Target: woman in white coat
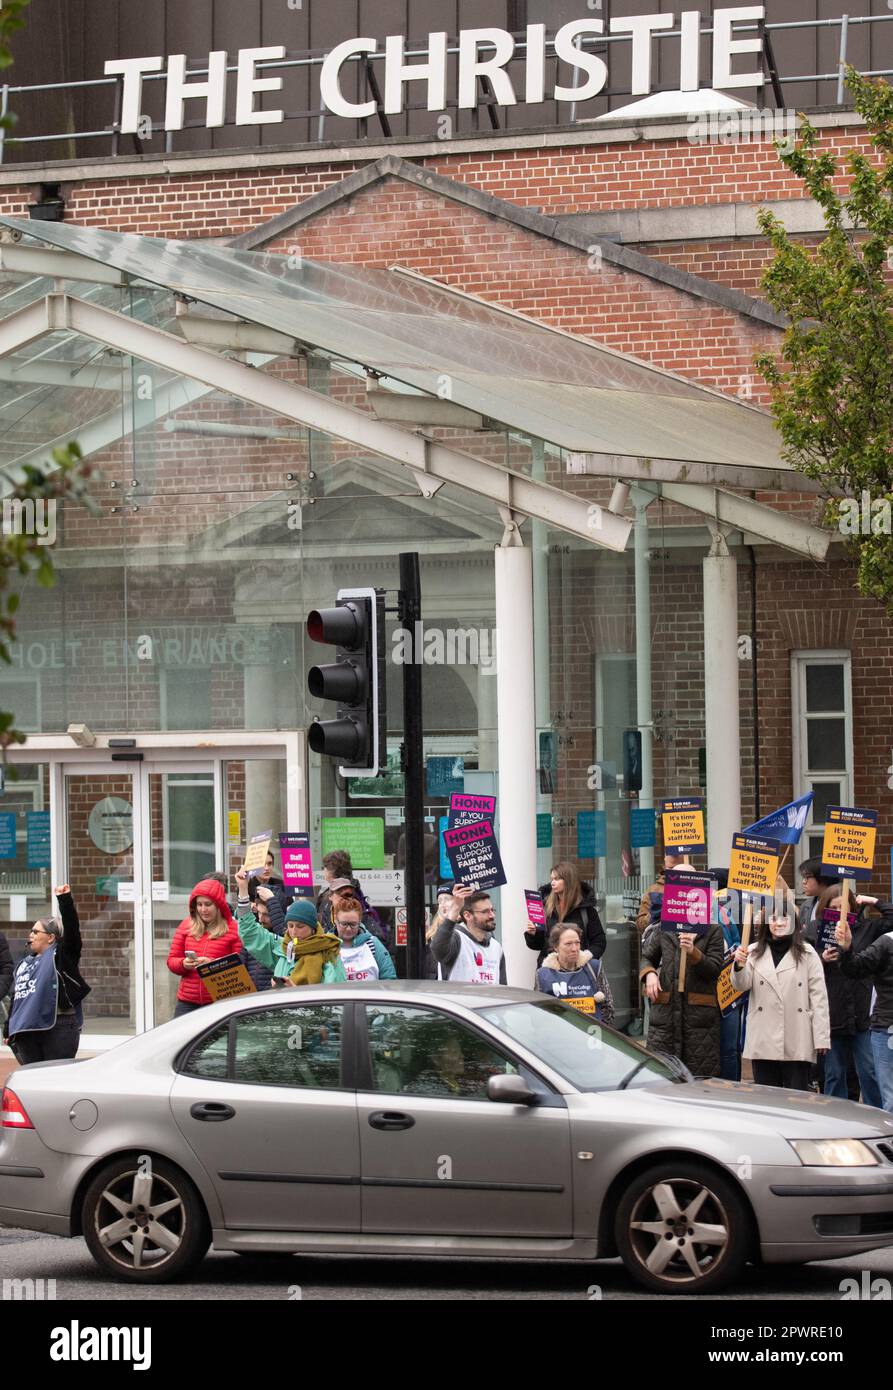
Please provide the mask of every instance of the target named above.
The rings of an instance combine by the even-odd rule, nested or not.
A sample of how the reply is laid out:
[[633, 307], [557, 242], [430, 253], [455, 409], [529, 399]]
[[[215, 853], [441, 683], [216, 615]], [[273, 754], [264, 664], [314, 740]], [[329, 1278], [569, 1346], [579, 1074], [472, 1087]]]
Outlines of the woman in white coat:
[[814, 949], [805, 941], [792, 899], [787, 914], [774, 914], [760, 925], [756, 942], [747, 949], [738, 947], [730, 981], [735, 989], [751, 992], [743, 1056], [751, 1060], [754, 1083], [807, 1091], [816, 1054], [825, 1054], [830, 1049], [830, 1027], [828, 1002], [822, 961]]

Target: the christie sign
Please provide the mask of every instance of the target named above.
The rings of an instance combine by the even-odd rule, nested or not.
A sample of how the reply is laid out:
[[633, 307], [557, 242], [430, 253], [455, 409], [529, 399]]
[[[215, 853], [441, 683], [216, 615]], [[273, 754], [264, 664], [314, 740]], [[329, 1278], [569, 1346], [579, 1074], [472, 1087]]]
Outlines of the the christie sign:
[[[479, 78], [488, 78], [499, 106], [545, 102], [580, 103], [599, 95], [608, 82], [608, 67], [602, 58], [581, 45], [605, 34], [603, 21], [595, 17], [567, 22], [548, 42], [545, 24], [530, 24], [521, 42], [502, 28], [463, 29], [457, 37], [457, 107], [474, 108], [479, 102]], [[320, 80], [322, 103], [334, 115], [352, 118], [372, 117], [376, 111], [375, 101], [352, 101], [343, 93], [341, 79], [346, 64], [383, 54], [383, 109], [388, 115], [403, 112], [410, 83], [425, 88], [429, 112], [441, 112], [447, 107], [448, 36], [441, 32], [429, 34], [426, 53], [407, 55], [404, 36], [387, 36], [381, 49], [377, 39], [357, 36], [340, 43], [323, 59]], [[163, 72], [166, 79], [165, 130], [182, 130], [187, 102], [204, 102], [207, 128], [224, 126], [231, 75], [225, 50], [208, 54], [207, 76], [198, 81], [188, 73], [184, 54], [112, 60], [105, 63], [105, 74], [123, 77], [122, 133], [139, 133], [146, 118], [141, 115], [143, 78]], [[719, 89], [758, 87], [764, 83], [759, 61], [751, 71], [732, 72], [734, 56], [761, 54], [762, 36], [753, 33], [755, 21], [764, 19], [764, 5], [715, 9], [712, 22], [712, 88]], [[278, 124], [287, 118], [282, 109], [257, 109], [259, 95], [284, 89], [284, 73], [258, 76], [258, 68], [279, 62], [287, 65], [285, 46], [239, 49], [235, 69], [235, 125]], [[631, 96], [650, 93], [653, 35], [674, 27], [676, 15], [665, 13], [610, 18], [608, 34], [629, 37], [631, 44]], [[682, 11], [679, 21], [680, 90], [696, 92], [699, 87], [701, 16], [698, 10]], [[547, 52], [575, 69], [573, 85], [546, 84]], [[507, 72], [508, 63], [523, 57], [523, 81]], [[735, 24], [749, 24], [751, 32], [747, 37], [736, 36]]]

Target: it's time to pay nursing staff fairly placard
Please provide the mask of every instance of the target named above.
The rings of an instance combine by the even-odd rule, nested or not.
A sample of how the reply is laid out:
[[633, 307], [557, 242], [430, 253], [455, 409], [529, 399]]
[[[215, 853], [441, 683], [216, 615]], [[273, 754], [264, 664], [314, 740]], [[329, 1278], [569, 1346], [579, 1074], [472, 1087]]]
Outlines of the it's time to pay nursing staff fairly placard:
[[675, 798], [660, 802], [664, 848], [665, 853], [684, 855], [706, 849], [703, 808], [703, 800], [699, 798]]
[[866, 879], [871, 878], [877, 829], [877, 811], [860, 808], [828, 806], [823, 840], [821, 873], [825, 875]]

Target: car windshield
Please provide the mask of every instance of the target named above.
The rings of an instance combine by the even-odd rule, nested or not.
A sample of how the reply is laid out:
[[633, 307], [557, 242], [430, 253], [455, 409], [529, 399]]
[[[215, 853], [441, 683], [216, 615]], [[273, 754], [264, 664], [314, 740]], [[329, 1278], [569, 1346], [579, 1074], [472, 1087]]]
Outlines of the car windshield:
[[636, 1088], [660, 1081], [679, 1081], [683, 1078], [662, 1060], [643, 1046], [592, 1021], [576, 1009], [557, 1000], [547, 999], [540, 1003], [519, 1003], [482, 1009], [481, 1015], [552, 1068], [581, 1091], [615, 1090], [625, 1085]]

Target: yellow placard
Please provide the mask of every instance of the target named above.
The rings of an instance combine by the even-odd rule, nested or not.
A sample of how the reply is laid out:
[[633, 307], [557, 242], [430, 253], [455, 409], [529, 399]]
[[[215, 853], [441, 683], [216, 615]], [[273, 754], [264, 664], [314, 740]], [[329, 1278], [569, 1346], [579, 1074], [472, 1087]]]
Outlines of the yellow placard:
[[743, 850], [733, 847], [731, 851], [728, 884], [728, 890], [772, 896], [774, 894], [779, 867], [779, 856], [764, 852]]
[[198, 967], [197, 971], [202, 983], [215, 1002], [243, 995], [255, 991], [255, 986], [246, 968], [237, 958], [226, 957], [207, 965]]
[[836, 866], [861, 873], [865, 876], [869, 876], [873, 866], [877, 830], [874, 824], [855, 824], [834, 818], [830, 811], [823, 836], [822, 865]]
[[228, 841], [237, 842], [241, 841], [241, 813], [237, 811], [230, 811], [228, 814]]
[[704, 850], [706, 842], [703, 809], [697, 806], [664, 802], [661, 811], [662, 832], [665, 849], [671, 852], [687, 853]]
[[261, 836], [253, 837], [248, 846], [243, 866], [246, 871], [264, 868], [272, 839], [270, 832]]
[[732, 986], [731, 977], [734, 962], [730, 961], [721, 971], [717, 980], [717, 1000], [720, 1011], [723, 1012], [728, 1009], [735, 1000], [741, 997], [746, 991], [737, 990]]
[[594, 998], [590, 996], [576, 998], [565, 998], [563, 1002], [566, 1002], [579, 1011], [589, 1014], [595, 1014], [596, 1006]]

